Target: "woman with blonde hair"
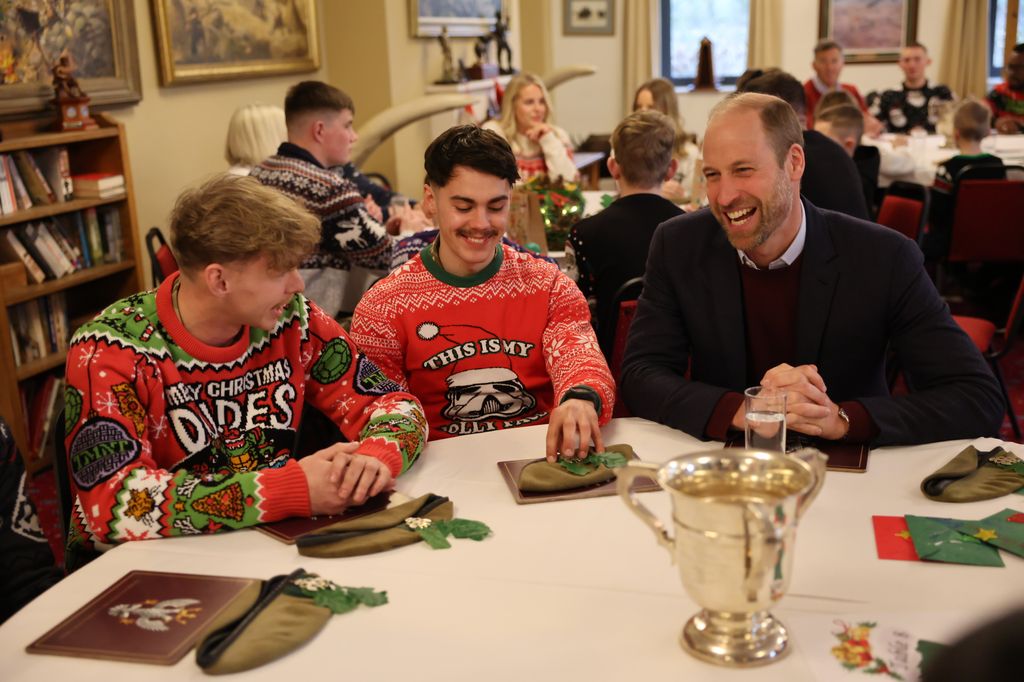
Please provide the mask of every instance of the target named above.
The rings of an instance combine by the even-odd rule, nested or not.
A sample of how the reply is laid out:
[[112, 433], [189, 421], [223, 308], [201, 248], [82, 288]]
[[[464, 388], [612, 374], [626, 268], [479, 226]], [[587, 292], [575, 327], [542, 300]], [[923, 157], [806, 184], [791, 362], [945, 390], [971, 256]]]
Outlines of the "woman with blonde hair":
[[276, 153], [280, 144], [288, 139], [284, 110], [280, 106], [259, 104], [251, 104], [237, 108], [230, 119], [227, 136], [225, 156], [231, 166], [227, 172], [238, 175], [248, 175], [252, 167]]
[[690, 201], [697, 203], [694, 194], [703, 193], [698, 188], [702, 179], [698, 177], [699, 171], [700, 151], [683, 128], [683, 122], [679, 114], [677, 97], [673, 83], [665, 78], [655, 78], [640, 85], [635, 94], [632, 106], [633, 111], [654, 109], [668, 116], [673, 122], [676, 128], [676, 139], [674, 157], [677, 162], [677, 171], [673, 178], [665, 181], [662, 187], [662, 194], [668, 199], [678, 204]]
[[544, 173], [551, 179], [561, 178], [567, 181], [577, 180], [578, 172], [572, 159], [571, 144], [566, 132], [552, 123], [549, 94], [541, 79], [533, 74], [523, 73], [514, 77], [507, 85], [502, 102], [500, 119], [485, 122], [482, 127], [502, 135], [509, 143], [516, 158], [521, 179], [525, 180]]

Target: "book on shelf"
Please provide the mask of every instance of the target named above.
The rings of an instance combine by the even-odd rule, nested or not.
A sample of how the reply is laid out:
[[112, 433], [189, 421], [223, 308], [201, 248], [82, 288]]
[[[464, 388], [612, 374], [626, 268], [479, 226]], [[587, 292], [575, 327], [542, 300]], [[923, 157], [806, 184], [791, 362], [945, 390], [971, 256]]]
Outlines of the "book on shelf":
[[27, 318], [27, 328], [30, 339], [27, 356], [32, 360], [40, 359], [48, 354], [48, 333], [44, 326], [38, 299], [33, 299], [23, 304], [24, 312]]
[[72, 214], [71, 218], [74, 223], [74, 228], [77, 234], [79, 246], [82, 252], [85, 267], [92, 267], [94, 263], [90, 245], [87, 227], [81, 211], [77, 211]]
[[76, 254], [76, 250], [73, 246], [60, 231], [58, 225], [55, 221], [40, 222], [38, 228], [48, 239], [52, 239], [63, 257], [71, 266], [72, 272], [81, 269], [80, 252]]
[[32, 398], [31, 412], [29, 416], [29, 434], [31, 451], [35, 457], [39, 457], [47, 443], [54, 427], [54, 423], [64, 385], [64, 379], [49, 373], [45, 378]]
[[63, 352], [68, 349], [71, 332], [65, 292], [58, 292], [48, 296], [40, 297], [9, 308], [9, 317], [12, 330], [11, 335], [16, 351], [16, 367], [42, 358], [49, 354]]
[[108, 263], [117, 263], [122, 261], [122, 253], [123, 237], [121, 228], [119, 211], [115, 208], [110, 208], [99, 212], [107, 247], [105, 251]]
[[15, 151], [13, 157], [17, 169], [33, 202], [39, 205], [49, 205], [55, 202], [56, 198], [46, 179], [30, 153], [24, 150]]
[[0, 255], [3, 255], [5, 260], [12, 262], [21, 261], [27, 271], [29, 281], [38, 284], [46, 280], [46, 274], [20, 240], [14, 229], [4, 230], [3, 236], [0, 240]]
[[125, 194], [125, 187], [124, 176], [120, 174], [102, 173], [89, 174], [72, 176], [74, 197], [80, 199], [84, 198], [103, 199], [119, 196]]
[[74, 266], [61, 250], [46, 228], [45, 223], [29, 223], [24, 226], [24, 235], [34, 243], [44, 259], [46, 259], [58, 279], [74, 271]]
[[86, 226], [88, 235], [89, 246], [94, 264], [99, 265], [110, 261], [107, 259], [96, 209], [95, 207], [89, 207], [83, 211]]
[[71, 179], [69, 155], [66, 146], [55, 146], [43, 150], [37, 153], [35, 158], [56, 198], [57, 202], [69, 201], [73, 196], [73, 184]]
[[3, 155], [3, 162], [5, 170], [13, 182], [17, 203], [19, 210], [26, 210], [33, 207], [34, 204], [20, 175], [12, 158], [8, 155]]
[[13, 182], [6, 171], [2, 155], [0, 155], [0, 211], [5, 215], [13, 213], [17, 210], [17, 205], [15, 196], [13, 190]]
[[36, 238], [36, 234], [34, 230], [29, 230], [30, 225], [26, 223], [10, 230], [16, 233], [18, 240], [24, 247], [45, 274], [47, 279], [56, 279], [58, 276], [49, 258], [45, 257], [41, 249], [41, 243], [37, 243]]

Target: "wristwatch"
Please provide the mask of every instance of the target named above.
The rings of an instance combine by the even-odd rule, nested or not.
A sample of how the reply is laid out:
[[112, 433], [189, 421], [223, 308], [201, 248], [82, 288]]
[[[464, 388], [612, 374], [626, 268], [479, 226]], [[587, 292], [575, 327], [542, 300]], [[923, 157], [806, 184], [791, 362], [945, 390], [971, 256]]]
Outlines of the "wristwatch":
[[843, 434], [838, 440], [845, 440], [849, 434], [850, 428], [850, 420], [849, 416], [845, 410], [842, 406], [837, 405], [838, 412], [837, 413], [840, 419], [841, 419], [845, 422], [846, 426], [845, 432]]
[[570, 399], [580, 399], [590, 401], [594, 406], [597, 414], [601, 415], [602, 403], [599, 393], [591, 387], [582, 384], [573, 387], [566, 391], [559, 402], [560, 404]]

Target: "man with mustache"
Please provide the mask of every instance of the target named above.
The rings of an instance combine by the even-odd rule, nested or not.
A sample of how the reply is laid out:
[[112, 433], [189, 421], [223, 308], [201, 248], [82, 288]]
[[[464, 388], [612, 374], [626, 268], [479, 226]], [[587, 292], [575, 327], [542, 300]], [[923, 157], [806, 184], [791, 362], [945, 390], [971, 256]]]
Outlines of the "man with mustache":
[[588, 306], [577, 286], [554, 265], [501, 244], [508, 220], [511, 189], [518, 176], [516, 160], [507, 142], [494, 132], [468, 125], [451, 128], [432, 142], [425, 154], [424, 209], [436, 217], [439, 238], [368, 291], [355, 310], [351, 333], [358, 346], [386, 372], [423, 402], [433, 438], [439, 438], [548, 422], [546, 453], [548, 458], [585, 456], [592, 439], [598, 451], [603, 450], [599, 426], [610, 420], [615, 387], [591, 326]]
[[[627, 406], [635, 415], [655, 420], [700, 438], [726, 440], [731, 430], [743, 430], [743, 387], [759, 384], [784, 389], [788, 394], [787, 428], [809, 436], [879, 445], [916, 443], [992, 435], [999, 429], [1003, 407], [997, 383], [980, 354], [954, 321], [925, 272], [917, 245], [891, 229], [819, 208], [799, 196], [805, 161], [800, 126], [792, 108], [778, 97], [747, 92], [727, 98], [710, 112], [704, 143], [704, 170], [710, 208], [666, 221], [656, 231], [650, 248], [644, 289], [627, 343], [621, 389]], [[912, 390], [908, 396], [891, 396], [886, 378], [886, 357], [893, 352]]]

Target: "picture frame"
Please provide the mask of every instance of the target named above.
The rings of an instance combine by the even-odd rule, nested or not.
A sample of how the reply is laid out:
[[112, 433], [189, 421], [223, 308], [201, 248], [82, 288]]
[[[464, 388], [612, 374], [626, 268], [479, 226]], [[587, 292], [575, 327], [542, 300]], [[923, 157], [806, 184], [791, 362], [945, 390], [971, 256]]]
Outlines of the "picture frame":
[[496, 14], [503, 11], [503, 0], [409, 0], [410, 34], [415, 37], [427, 38], [439, 36], [443, 27], [447, 27], [449, 37], [476, 37], [489, 34], [495, 24]]
[[614, 21], [615, 13], [614, 0], [563, 0], [563, 35], [614, 35]]
[[842, 45], [846, 63], [874, 63], [897, 62], [901, 48], [915, 41], [917, 32], [918, 0], [820, 0], [819, 19], [819, 39], [829, 38]]
[[194, 0], [150, 0], [160, 68], [161, 86], [172, 86], [229, 79], [262, 77], [314, 71], [320, 68], [319, 31], [315, 0], [297, 0], [287, 5], [267, 3], [263, 14], [258, 14], [250, 4], [235, 0], [219, 0], [216, 4]]
[[[43, 111], [52, 106], [54, 97], [52, 66], [65, 49], [71, 55], [76, 79], [84, 92], [91, 98], [90, 107], [139, 102], [142, 96], [139, 61], [133, 4], [112, 0], [72, 0], [53, 7], [53, 11], [44, 16], [42, 12], [20, 10], [4, 13], [0, 26], [7, 39], [8, 49], [0, 48], [0, 116], [7, 118]], [[88, 38], [77, 35], [74, 30], [82, 25], [89, 28]]]

